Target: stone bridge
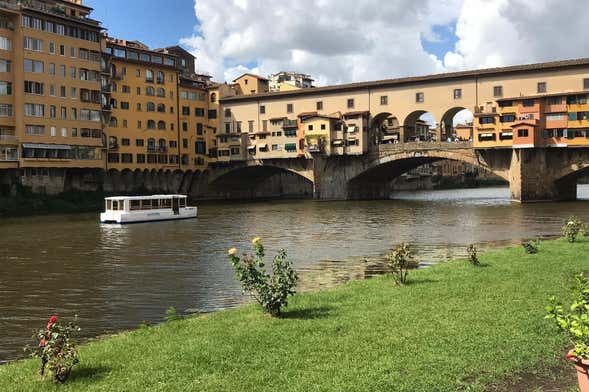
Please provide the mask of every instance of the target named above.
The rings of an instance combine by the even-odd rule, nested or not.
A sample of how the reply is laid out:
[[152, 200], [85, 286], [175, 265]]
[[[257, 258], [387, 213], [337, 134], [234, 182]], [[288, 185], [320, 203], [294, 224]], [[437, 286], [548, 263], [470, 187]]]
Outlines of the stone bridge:
[[208, 179], [208, 186], [217, 189], [228, 187], [245, 189], [256, 186], [277, 173], [284, 172], [301, 177], [312, 185], [313, 198], [319, 200], [335, 200], [387, 198], [390, 194], [390, 182], [395, 178], [421, 165], [447, 159], [464, 162], [493, 173], [509, 182], [512, 200], [519, 201], [575, 200], [577, 178], [589, 169], [589, 148], [541, 148], [519, 149], [504, 148], [486, 149], [474, 149], [470, 142], [415, 142], [379, 145], [373, 151], [361, 156], [323, 156], [318, 154], [305, 158], [254, 160], [225, 165], [212, 169]]

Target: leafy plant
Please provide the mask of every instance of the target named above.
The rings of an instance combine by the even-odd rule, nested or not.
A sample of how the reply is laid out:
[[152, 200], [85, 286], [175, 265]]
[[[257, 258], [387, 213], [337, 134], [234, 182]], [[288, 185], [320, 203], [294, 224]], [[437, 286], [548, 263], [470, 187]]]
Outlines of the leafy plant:
[[175, 307], [171, 306], [165, 311], [166, 316], [164, 317], [167, 322], [173, 321], [180, 320], [184, 318], [182, 314], [181, 313], [177, 311]]
[[477, 255], [478, 250], [474, 244], [470, 244], [467, 248], [468, 260], [473, 266], [480, 266], [480, 262], [478, 258], [478, 253]]
[[534, 254], [538, 253], [539, 249], [539, 241], [537, 240], [529, 240], [523, 242], [522, 245], [524, 249], [527, 254]]
[[273, 259], [272, 266], [272, 272], [270, 275], [266, 270], [264, 261], [265, 251], [260, 238], [258, 237], [252, 240], [252, 245], [253, 255], [245, 254], [241, 257], [236, 256], [237, 250], [233, 248], [229, 250], [229, 258], [234, 268], [237, 279], [241, 282], [243, 292], [249, 292], [252, 297], [272, 316], [280, 316], [281, 308], [288, 306], [288, 297], [296, 293], [296, 285], [298, 281], [298, 276], [291, 263], [287, 258], [286, 250], [280, 249]]
[[581, 232], [585, 225], [577, 216], [572, 216], [565, 220], [562, 227], [562, 231], [563, 235], [569, 242], [573, 243]]
[[547, 314], [546, 318], [554, 320], [558, 328], [567, 335], [574, 346], [571, 355], [578, 359], [589, 359], [589, 283], [586, 277], [582, 274], [575, 275], [575, 285], [572, 291], [573, 300], [566, 313], [564, 305], [557, 300], [554, 296], [550, 298], [550, 303], [546, 308]]
[[52, 374], [54, 382], [59, 383], [65, 383], [69, 377], [72, 367], [79, 362], [77, 351], [70, 338], [73, 333], [81, 330], [73, 321], [63, 325], [57, 323], [57, 316], [53, 315], [50, 318], [46, 327], [37, 331], [32, 338], [37, 342], [37, 346], [32, 350], [31, 356], [41, 358], [41, 364], [40, 374], [44, 375], [47, 367]]
[[414, 252], [410, 249], [410, 245], [406, 243], [401, 243], [395, 247], [391, 253], [387, 257], [387, 261], [392, 273], [393, 278], [397, 284], [404, 284], [407, 282], [408, 270], [415, 267], [416, 263], [414, 260]]

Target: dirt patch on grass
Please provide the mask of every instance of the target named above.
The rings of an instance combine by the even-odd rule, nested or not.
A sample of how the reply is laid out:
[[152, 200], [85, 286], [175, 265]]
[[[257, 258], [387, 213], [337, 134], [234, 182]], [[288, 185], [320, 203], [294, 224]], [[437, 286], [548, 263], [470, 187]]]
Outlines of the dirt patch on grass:
[[541, 366], [537, 372], [524, 372], [515, 374], [485, 389], [485, 392], [512, 392], [516, 391], [553, 392], [560, 392], [573, 391], [577, 384], [577, 378], [575, 369], [570, 362], [562, 360], [557, 367], [554, 367], [547, 370]]

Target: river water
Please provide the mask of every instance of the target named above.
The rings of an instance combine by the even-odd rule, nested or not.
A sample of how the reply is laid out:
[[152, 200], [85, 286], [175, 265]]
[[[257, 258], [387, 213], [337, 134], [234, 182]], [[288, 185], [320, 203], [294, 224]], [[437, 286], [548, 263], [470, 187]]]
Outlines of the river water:
[[[161, 322], [166, 309], [171, 306], [182, 311], [210, 311], [232, 307], [245, 301], [226, 255], [227, 249], [234, 246], [241, 251], [248, 250], [251, 238], [261, 236], [270, 254], [279, 248], [286, 248], [301, 276], [300, 290], [314, 290], [333, 286], [351, 279], [365, 278], [383, 270], [382, 257], [394, 244], [405, 241], [415, 244], [421, 262], [437, 262], [464, 255], [466, 245], [476, 243], [482, 248], [513, 244], [525, 238], [559, 235], [562, 219], [574, 214], [589, 221], [589, 202], [522, 204], [510, 203], [508, 188], [482, 188], [463, 190], [406, 192], [395, 194], [393, 200], [336, 202], [290, 201], [202, 204], [196, 220], [120, 226], [98, 224], [98, 214], [66, 215], [5, 219], [0, 224], [0, 362], [23, 356], [22, 347], [29, 342], [34, 328], [42, 327], [50, 314], [68, 317], [77, 314], [84, 338], [136, 327], [144, 320], [152, 323]], [[580, 198], [589, 199], [589, 185], [579, 185]]]

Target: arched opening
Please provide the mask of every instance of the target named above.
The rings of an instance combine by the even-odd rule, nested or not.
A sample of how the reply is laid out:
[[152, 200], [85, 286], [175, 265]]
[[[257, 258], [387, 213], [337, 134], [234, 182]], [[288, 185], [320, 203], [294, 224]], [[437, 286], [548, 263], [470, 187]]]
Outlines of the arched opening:
[[442, 137], [442, 141], [473, 141], [473, 114], [470, 110], [463, 107], [453, 107], [445, 112], [441, 119], [440, 126]]
[[438, 138], [436, 128], [436, 120], [432, 113], [424, 110], [418, 110], [411, 113], [405, 118], [400, 136], [402, 142], [414, 142], [435, 141], [439, 141]]
[[400, 153], [396, 156], [382, 158], [381, 163], [359, 174], [348, 182], [348, 197], [352, 199], [389, 199], [392, 194], [400, 190], [425, 190], [474, 187], [490, 185], [494, 186], [507, 184], [506, 180], [489, 171], [486, 167], [480, 166], [474, 160], [456, 153], [445, 153], [441, 152], [416, 156], [405, 153]]
[[399, 143], [402, 139], [402, 130], [397, 116], [388, 112], [382, 112], [373, 117], [369, 128], [370, 130], [370, 135], [371, 145], [386, 144]]
[[221, 196], [230, 199], [250, 199], [273, 198], [312, 198], [313, 194], [313, 183], [305, 177], [295, 172], [275, 166], [263, 165], [265, 166], [248, 166], [235, 169], [225, 173], [214, 179], [209, 183], [209, 190], [214, 193], [217, 197]]

